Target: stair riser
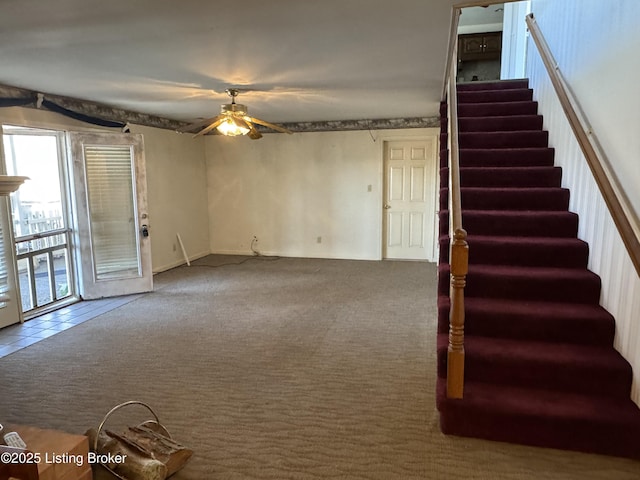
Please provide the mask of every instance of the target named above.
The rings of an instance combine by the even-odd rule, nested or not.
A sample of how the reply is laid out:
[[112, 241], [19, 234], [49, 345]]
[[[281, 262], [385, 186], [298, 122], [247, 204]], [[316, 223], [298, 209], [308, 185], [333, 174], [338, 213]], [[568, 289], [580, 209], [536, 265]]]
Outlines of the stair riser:
[[[588, 317], [552, 316], [535, 315], [535, 313], [524, 314], [511, 311], [499, 310], [477, 310], [467, 306], [465, 313], [465, 335], [519, 340], [526, 341], [536, 341], [610, 347], [613, 343], [615, 331], [615, 321], [604, 309], [601, 318]], [[449, 303], [439, 300], [438, 313], [438, 333], [449, 333]]]
[[503, 90], [481, 91], [459, 91], [457, 96], [458, 104], [479, 103], [513, 102], [528, 101], [532, 101], [533, 95], [533, 90], [526, 88], [528, 89], [513, 89]]
[[581, 421], [581, 418], [544, 417], [528, 415], [522, 416], [493, 411], [466, 408], [463, 402], [443, 401], [446, 382], [439, 378], [438, 385], [438, 407], [440, 411], [440, 429], [446, 434], [526, 445], [611, 455], [636, 459], [640, 458], [640, 443], [633, 425], [622, 430], [617, 424], [600, 424]]
[[[550, 166], [554, 166], [554, 149], [548, 148], [529, 148], [525, 149], [462, 149], [459, 151], [460, 167], [521, 167]], [[446, 162], [443, 166], [447, 166]]]
[[524, 101], [520, 102], [485, 103], [467, 104], [458, 104], [458, 117], [478, 117], [516, 115], [536, 115], [538, 110], [538, 103], [533, 101]]
[[499, 90], [524, 89], [529, 89], [528, 79], [515, 79], [513, 80], [509, 80], [484, 82], [478, 81], [474, 82], [462, 83], [457, 84], [457, 91], [484, 91], [488, 90], [492, 91]]
[[[527, 276], [523, 274], [510, 274], [499, 272], [475, 272], [471, 266], [466, 278], [465, 296], [472, 297], [509, 299], [523, 301], [538, 301], [567, 302], [593, 304], [598, 305], [601, 287], [600, 279], [595, 275], [587, 273], [576, 277], [570, 277], [539, 274], [532, 269], [532, 276]], [[446, 295], [449, 289], [448, 279], [440, 278], [441, 282], [439, 292]]]
[[[525, 388], [544, 389], [584, 394], [605, 395], [623, 399], [629, 397], [631, 376], [624, 373], [603, 371], [601, 372], [572, 369], [560, 364], [555, 366], [539, 367], [529, 364], [520, 364], [499, 365], [488, 359], [475, 356], [466, 348], [465, 357], [465, 380], [513, 386], [519, 386]], [[446, 349], [439, 353], [439, 376], [446, 379]]]
[[[488, 356], [475, 351], [472, 344], [466, 343], [465, 348], [465, 381], [508, 385], [514, 387], [551, 390], [583, 394], [605, 395], [625, 399], [629, 397], [632, 374], [630, 368], [604, 368], [584, 367], [558, 362], [546, 362], [520, 361], [516, 359]], [[438, 376], [446, 379], [447, 371], [447, 335], [440, 333], [438, 340]], [[563, 347], [559, 343], [558, 350]]]
[[579, 250], [567, 247], [559, 248], [548, 247], [550, 248], [532, 246], [532, 247], [523, 246], [508, 249], [503, 246], [492, 244], [493, 245], [481, 244], [470, 244], [470, 262], [476, 264], [507, 265], [514, 265], [536, 267], [575, 268], [586, 268], [588, 260], [588, 252], [587, 248]]
[[482, 148], [496, 149], [501, 148], [543, 148], [548, 146], [548, 131], [521, 131], [519, 132], [473, 132], [467, 133], [461, 132], [459, 135], [459, 148], [465, 149]]
[[[578, 219], [577, 215], [567, 212], [550, 213], [546, 212], [535, 215], [502, 214], [498, 212], [487, 212], [463, 211], [463, 226], [468, 234], [479, 235], [513, 236], [537, 237], [542, 235], [555, 238], [562, 237], [576, 237], [578, 229]], [[440, 234], [448, 234], [448, 211], [441, 210], [440, 215]]]
[[[560, 188], [562, 179], [562, 169], [559, 167], [534, 167], [520, 168], [498, 167], [490, 168], [464, 167], [460, 169], [460, 182], [462, 188], [468, 187], [487, 188], [514, 188], [518, 187], [535, 188]], [[447, 167], [441, 173], [441, 178], [448, 178], [449, 174]]]
[[460, 131], [465, 132], [525, 131], [542, 130], [543, 122], [543, 117], [539, 115], [532, 115], [530, 116], [517, 116], [495, 117], [471, 117], [459, 118], [459, 127]]
[[[496, 188], [461, 188], [461, 199], [463, 208], [468, 205], [479, 210], [527, 210], [560, 211], [567, 210], [569, 205], [569, 190], [557, 188], [501, 189]], [[446, 209], [448, 204], [448, 189], [444, 188], [440, 192], [440, 209]]]
[[[588, 258], [588, 245], [578, 241], [570, 245], [565, 242], [555, 244], [539, 244], [533, 237], [531, 242], [508, 242], [502, 243], [495, 241], [468, 240], [469, 248], [469, 261], [473, 264], [508, 265], [539, 267], [574, 268], [587, 268]], [[440, 237], [440, 262], [448, 263], [448, 255], [449, 241], [447, 237]]]
[[562, 180], [562, 171], [560, 167], [544, 167], [528, 169], [509, 169], [505, 167], [497, 169], [470, 169], [465, 167], [460, 169], [460, 182], [462, 188], [467, 187], [510, 188], [508, 187], [553, 188], [560, 188]]

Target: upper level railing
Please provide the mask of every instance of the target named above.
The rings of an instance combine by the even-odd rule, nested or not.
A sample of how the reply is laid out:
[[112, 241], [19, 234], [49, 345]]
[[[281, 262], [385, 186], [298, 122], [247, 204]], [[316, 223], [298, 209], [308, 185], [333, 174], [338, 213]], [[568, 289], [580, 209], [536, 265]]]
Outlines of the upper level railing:
[[457, 71], [457, 34], [460, 12], [460, 8], [454, 8], [453, 13], [444, 84], [443, 99], [447, 101], [448, 109], [448, 155], [449, 177], [448, 199], [449, 221], [449, 231], [450, 297], [449, 332], [449, 341], [447, 357], [447, 398], [462, 398], [464, 390], [464, 363], [465, 359], [464, 344], [464, 290], [468, 268], [468, 246], [466, 240], [467, 235], [462, 224], [458, 136], [457, 95], [456, 83]]
[[620, 234], [637, 272], [640, 276], [640, 221], [628, 198], [620, 185], [606, 156], [600, 147], [585, 116], [582, 112], [577, 101], [573, 96], [564, 79], [548, 45], [532, 13], [526, 17], [526, 23], [553, 85], [559, 100], [580, 147]]

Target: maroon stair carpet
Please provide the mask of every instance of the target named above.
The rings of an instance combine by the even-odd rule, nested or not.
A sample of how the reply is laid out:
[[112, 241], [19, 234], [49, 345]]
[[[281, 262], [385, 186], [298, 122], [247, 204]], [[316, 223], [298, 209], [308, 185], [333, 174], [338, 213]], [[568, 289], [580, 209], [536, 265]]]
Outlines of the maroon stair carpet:
[[630, 365], [613, 347], [615, 319], [599, 305], [601, 279], [587, 268], [588, 245], [577, 238], [578, 216], [568, 211], [569, 191], [561, 187], [562, 170], [553, 165], [554, 153], [526, 80], [458, 85], [461, 192], [464, 228], [468, 231], [469, 265], [465, 295], [465, 392], [463, 400], [446, 399], [446, 372], [449, 312], [447, 120], [445, 104], [441, 108], [442, 125], [440, 231], [437, 404], [443, 433], [533, 445], [636, 458], [640, 460], [640, 410], [630, 399], [632, 373]]

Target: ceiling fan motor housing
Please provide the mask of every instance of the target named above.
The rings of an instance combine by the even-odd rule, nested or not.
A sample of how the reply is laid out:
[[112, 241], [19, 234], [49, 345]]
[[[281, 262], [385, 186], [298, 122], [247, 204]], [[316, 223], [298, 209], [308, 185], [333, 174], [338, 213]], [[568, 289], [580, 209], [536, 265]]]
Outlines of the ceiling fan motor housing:
[[246, 115], [249, 109], [245, 105], [241, 104], [232, 103], [230, 104], [223, 104], [221, 107], [221, 113], [224, 114], [230, 114], [228, 113], [239, 115]]

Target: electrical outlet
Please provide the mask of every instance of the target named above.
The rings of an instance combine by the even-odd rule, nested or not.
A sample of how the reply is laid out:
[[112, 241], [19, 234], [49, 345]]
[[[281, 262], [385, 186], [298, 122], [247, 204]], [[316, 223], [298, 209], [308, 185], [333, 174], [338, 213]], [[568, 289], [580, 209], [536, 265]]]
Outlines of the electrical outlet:
[[318, 244], [322, 243], [322, 237], [320, 236], [317, 237], [317, 242]]
[[177, 248], [176, 243], [173, 243], [173, 247], [172, 248], [173, 252], [176, 252]]

